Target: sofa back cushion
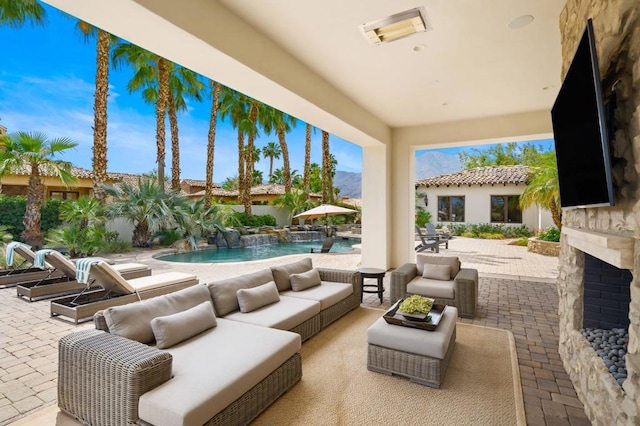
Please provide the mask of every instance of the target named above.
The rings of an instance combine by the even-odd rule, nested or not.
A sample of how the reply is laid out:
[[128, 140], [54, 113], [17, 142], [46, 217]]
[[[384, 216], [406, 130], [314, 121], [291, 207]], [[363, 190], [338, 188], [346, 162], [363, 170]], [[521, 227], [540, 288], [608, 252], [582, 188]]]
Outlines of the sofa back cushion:
[[299, 261], [285, 265], [271, 267], [271, 271], [273, 275], [273, 279], [275, 282], [277, 287], [280, 292], [291, 289], [290, 276], [293, 274], [297, 274], [309, 271], [309, 270], [313, 269], [311, 258], [304, 258]]
[[309, 271], [297, 274], [291, 274], [290, 279], [291, 287], [293, 291], [301, 291], [321, 284], [321, 278], [318, 269], [311, 269]]
[[426, 263], [423, 266], [423, 270], [422, 277], [437, 280], [449, 281], [451, 278], [451, 265], [438, 265]]
[[268, 269], [244, 275], [238, 277], [212, 282], [207, 284], [215, 310], [216, 316], [223, 316], [240, 309], [237, 296], [237, 290], [256, 287], [274, 280], [271, 270]]
[[217, 325], [216, 319], [213, 308], [212, 302], [209, 300], [187, 310], [164, 316], [154, 318], [151, 322], [151, 326], [157, 345], [158, 349], [165, 349], [175, 345]]
[[417, 270], [419, 275], [422, 276], [424, 272], [424, 264], [439, 265], [447, 265], [451, 267], [450, 275], [450, 279], [453, 279], [458, 273], [460, 269], [460, 262], [458, 257], [448, 256], [433, 255], [422, 253], [418, 253], [416, 256], [416, 264]]
[[279, 293], [274, 281], [271, 281], [267, 283], [256, 287], [245, 289], [239, 289], [237, 292], [237, 297], [241, 312], [246, 313], [250, 312], [267, 305], [280, 301]]
[[187, 310], [204, 302], [210, 302], [211, 298], [208, 289], [203, 285], [196, 285], [171, 293], [141, 301], [105, 309], [104, 316], [110, 332], [146, 344], [154, 342], [154, 336], [150, 321], [157, 317], [169, 315]]

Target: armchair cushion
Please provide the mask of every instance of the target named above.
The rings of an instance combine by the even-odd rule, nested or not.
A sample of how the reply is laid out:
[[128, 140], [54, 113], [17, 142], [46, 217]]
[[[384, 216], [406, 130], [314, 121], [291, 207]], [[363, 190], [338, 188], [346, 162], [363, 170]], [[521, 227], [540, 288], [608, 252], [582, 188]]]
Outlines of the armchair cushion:
[[280, 301], [280, 297], [275, 282], [271, 281], [268, 283], [248, 289], [241, 289], [237, 290], [237, 297], [241, 312], [246, 313], [250, 312], [267, 305]]
[[433, 298], [451, 299], [455, 299], [455, 280], [450, 280], [446, 281], [416, 277], [407, 284], [407, 293], [416, 294]]
[[184, 311], [165, 316], [154, 318], [151, 322], [151, 326], [159, 349], [165, 349], [175, 345], [217, 325], [212, 303], [209, 300], [194, 307]]
[[424, 271], [424, 264], [437, 265], [447, 265], [451, 267], [450, 275], [450, 279], [454, 279], [458, 273], [460, 269], [460, 262], [458, 257], [435, 255], [428, 254], [424, 253], [418, 253], [416, 256], [416, 264], [417, 270], [419, 275], [422, 275]]
[[291, 287], [293, 291], [301, 291], [321, 284], [321, 280], [319, 272], [317, 269], [311, 269], [309, 271], [297, 274], [292, 274], [290, 277]]
[[422, 277], [437, 280], [442, 280], [447, 281], [451, 279], [451, 265], [442, 265], [428, 264], [428, 263], [424, 265], [423, 270]]

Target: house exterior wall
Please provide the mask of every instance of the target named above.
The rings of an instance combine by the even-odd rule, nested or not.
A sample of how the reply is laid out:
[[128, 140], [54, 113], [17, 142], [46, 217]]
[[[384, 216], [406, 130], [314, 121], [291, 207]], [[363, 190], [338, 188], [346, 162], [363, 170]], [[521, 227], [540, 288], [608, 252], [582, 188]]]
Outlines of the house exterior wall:
[[[500, 195], [519, 196], [527, 188], [523, 185], [509, 184], [505, 185], [485, 185], [438, 187], [420, 187], [416, 189], [419, 194], [426, 194], [428, 198], [428, 206], [424, 207], [426, 211], [431, 212], [432, 223], [441, 223], [445, 224], [456, 223], [474, 224], [485, 223], [491, 223], [491, 196]], [[465, 217], [463, 222], [445, 222], [438, 220], [438, 198], [444, 196], [465, 196]], [[509, 225], [517, 226], [525, 225], [532, 231], [543, 229], [553, 226], [553, 222], [549, 211], [543, 209], [541, 216], [541, 227], [539, 224], [538, 207], [534, 205], [522, 211], [522, 223], [505, 223]], [[421, 203], [419, 196], [417, 203]]]

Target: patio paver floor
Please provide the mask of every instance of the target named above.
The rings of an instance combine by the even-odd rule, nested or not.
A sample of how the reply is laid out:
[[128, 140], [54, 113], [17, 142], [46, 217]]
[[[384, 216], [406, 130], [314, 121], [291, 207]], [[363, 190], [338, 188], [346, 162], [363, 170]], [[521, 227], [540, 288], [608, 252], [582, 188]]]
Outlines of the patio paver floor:
[[[480, 271], [479, 311], [475, 319], [462, 321], [480, 325], [509, 329], [513, 332], [517, 348], [527, 421], [528, 425], [590, 425], [582, 406], [562, 365], [557, 351], [558, 341], [557, 293], [555, 283], [557, 259], [529, 253], [522, 247], [508, 246], [505, 242], [456, 238], [442, 254], [459, 256], [464, 267], [474, 267]], [[0, 290], [0, 425], [8, 424], [56, 402], [57, 340], [70, 332], [92, 327], [91, 322], [78, 325], [49, 317], [47, 301], [29, 303], [18, 299], [13, 288]], [[164, 262], [153, 259], [149, 251], [141, 251], [125, 256], [113, 256], [118, 261], [136, 261], [147, 263], [157, 274], [171, 269], [194, 273], [204, 282], [235, 276], [262, 269], [275, 264], [285, 264], [308, 255], [298, 255], [262, 261], [243, 263], [241, 269], [235, 264], [189, 264]], [[360, 255], [313, 254], [314, 266], [352, 269], [360, 266]], [[382, 305], [375, 294], [364, 294], [363, 306], [385, 308], [389, 306], [389, 292], [390, 272], [385, 278], [385, 298]]]

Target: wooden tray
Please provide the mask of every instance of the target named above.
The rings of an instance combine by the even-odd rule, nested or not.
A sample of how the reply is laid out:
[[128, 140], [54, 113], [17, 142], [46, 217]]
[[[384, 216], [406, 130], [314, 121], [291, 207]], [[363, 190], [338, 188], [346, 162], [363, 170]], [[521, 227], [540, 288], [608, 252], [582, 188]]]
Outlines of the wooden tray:
[[427, 322], [425, 321], [413, 321], [408, 319], [402, 315], [397, 313], [400, 303], [405, 299], [401, 299], [386, 312], [383, 317], [387, 323], [402, 326], [421, 329], [423, 330], [432, 331], [436, 329], [443, 315], [443, 312], [447, 305], [434, 304], [429, 314], [431, 316], [431, 320]]

